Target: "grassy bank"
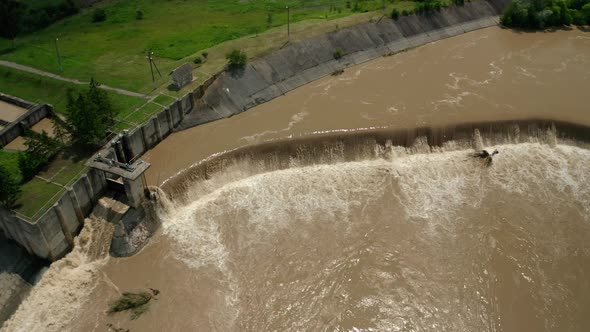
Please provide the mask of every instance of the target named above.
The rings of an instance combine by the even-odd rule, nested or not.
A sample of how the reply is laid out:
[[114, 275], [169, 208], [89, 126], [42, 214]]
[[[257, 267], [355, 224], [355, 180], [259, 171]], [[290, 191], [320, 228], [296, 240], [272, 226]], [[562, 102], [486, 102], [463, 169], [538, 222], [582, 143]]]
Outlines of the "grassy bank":
[[[0, 67], [0, 90], [4, 93], [22, 98], [26, 100], [38, 103], [47, 103], [52, 104], [58, 113], [64, 115], [67, 104], [67, 93], [68, 89], [73, 90], [76, 94], [87, 89], [86, 85], [79, 85], [49, 78], [18, 70], [4, 67]], [[106, 91], [118, 115], [116, 119], [117, 123], [113, 130], [120, 130], [134, 127], [141, 122], [135, 122], [138, 120], [145, 120], [155, 113], [160, 105], [171, 103], [174, 99], [170, 97], [157, 95], [153, 103], [141, 98], [118, 94], [110, 91]], [[148, 109], [153, 112], [147, 115], [145, 113]], [[139, 112], [143, 113], [141, 116], [134, 115]]]
[[[145, 51], [152, 50], [164, 76], [185, 58], [226, 41], [262, 32], [287, 23], [286, 6], [291, 7], [291, 23], [307, 20], [332, 20], [367, 11], [380, 10], [383, 6], [390, 7], [394, 5], [391, 1], [375, 0], [354, 1], [334, 0], [286, 0], [270, 1], [254, 0], [250, 1], [228, 0], [209, 1], [205, 0], [188, 1], [180, 0], [161, 1], [153, 0], [121, 0], [104, 2], [107, 18], [105, 22], [93, 23], [91, 18], [94, 8], [85, 9], [79, 14], [58, 22], [43, 30], [17, 38], [17, 50], [9, 51], [10, 41], [0, 39], [1, 58], [70, 77], [86, 80], [91, 76], [106, 84], [135, 91], [148, 92], [154, 88], [145, 56]], [[55, 49], [55, 38], [59, 38], [59, 45], [64, 71], [59, 70]], [[142, 10], [143, 19], [136, 20], [136, 10]]]

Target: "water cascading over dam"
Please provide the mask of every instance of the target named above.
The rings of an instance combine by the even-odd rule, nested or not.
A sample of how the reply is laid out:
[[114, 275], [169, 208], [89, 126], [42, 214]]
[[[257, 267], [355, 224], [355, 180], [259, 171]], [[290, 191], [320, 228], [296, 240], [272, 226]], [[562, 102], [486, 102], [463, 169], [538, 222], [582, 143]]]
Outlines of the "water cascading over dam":
[[[590, 290], [586, 281], [590, 271], [590, 187], [589, 116], [582, 96], [590, 79], [590, 38], [578, 30], [541, 34], [517, 34], [495, 28], [453, 38], [347, 70], [342, 76], [325, 78], [237, 116], [172, 135], [144, 157], [153, 165], [147, 180], [152, 184], [162, 184], [161, 230], [141, 252], [131, 258], [108, 258], [81, 266], [89, 277], [66, 298], [46, 305], [42, 286], [27, 301], [41, 304], [22, 306], [5, 328], [18, 331], [18, 322], [29, 321], [28, 330], [63, 331], [107, 330], [106, 324], [142, 331], [584, 331], [589, 325]], [[161, 295], [141, 318], [131, 321], [127, 315], [106, 315], [107, 306], [121, 291], [156, 287]], [[490, 167], [471, 155], [474, 149], [499, 150]], [[49, 314], [60, 306], [79, 309], [68, 317]], [[46, 284], [65, 285], [73, 281], [54, 273]]]

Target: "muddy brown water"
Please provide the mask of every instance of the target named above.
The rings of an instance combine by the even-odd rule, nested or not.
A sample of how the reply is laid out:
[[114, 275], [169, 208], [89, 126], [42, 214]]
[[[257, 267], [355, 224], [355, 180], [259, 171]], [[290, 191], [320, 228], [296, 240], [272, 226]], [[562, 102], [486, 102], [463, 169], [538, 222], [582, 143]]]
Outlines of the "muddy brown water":
[[[11, 331], [108, 331], [107, 324], [136, 331], [588, 331], [590, 320], [590, 152], [569, 142], [546, 144], [531, 138], [527, 143], [487, 146], [501, 150], [489, 169], [469, 156], [470, 142], [449, 143], [434, 152], [419, 139], [411, 150], [390, 145], [364, 146], [365, 151], [379, 150], [381, 158], [345, 158], [346, 162], [301, 167], [295, 158], [290, 168], [256, 174], [250, 168], [264, 168], [273, 163], [235, 163], [207, 180], [189, 185], [183, 200], [163, 201], [161, 229], [148, 246], [133, 258], [92, 260], [75, 251], [69, 263], [52, 266], [58, 273], [48, 273], [43, 287], [37, 287], [4, 329]], [[160, 182], [212, 154], [270, 140], [368, 128], [397, 128], [535, 117], [550, 118], [590, 125], [590, 114], [585, 98], [590, 77], [590, 34], [578, 30], [525, 34], [490, 27], [345, 70], [343, 75], [319, 80], [240, 115], [172, 135], [144, 157], [153, 164], [147, 179], [152, 184]], [[123, 291], [149, 288], [162, 291], [140, 318], [132, 321], [127, 313], [106, 315], [107, 304]], [[318, 149], [300, 151], [301, 158], [322, 158], [318, 153], [349, 155], [339, 144], [323, 145], [318, 137]], [[68, 285], [69, 292], [50, 292], [51, 286]]]

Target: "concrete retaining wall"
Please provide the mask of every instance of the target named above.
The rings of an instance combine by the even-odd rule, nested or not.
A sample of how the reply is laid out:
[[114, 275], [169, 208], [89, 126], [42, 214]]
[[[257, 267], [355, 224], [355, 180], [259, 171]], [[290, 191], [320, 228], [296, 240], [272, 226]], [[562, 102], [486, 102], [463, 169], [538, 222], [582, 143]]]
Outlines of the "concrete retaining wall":
[[[36, 105], [29, 103], [31, 109], [21, 116], [15, 121], [11, 123], [3, 129], [0, 133], [0, 147], [2, 147], [24, 133], [25, 129], [29, 128], [47, 116], [53, 114], [53, 107], [47, 104], [34, 106]], [[0, 94], [0, 97], [5, 95]], [[28, 103], [24, 101], [20, 100], [23, 102]], [[20, 106], [19, 104], [16, 105]]]
[[42, 258], [54, 261], [64, 256], [73, 247], [73, 238], [77, 235], [83, 224], [84, 218], [90, 214], [98, 198], [102, 196], [106, 189], [106, 179], [104, 173], [95, 169], [91, 169], [70, 187], [65, 189], [63, 194], [56, 203], [52, 206], [37, 219], [32, 221], [13, 212], [0, 208], [0, 228], [7, 237], [16, 241], [30, 253]]
[[[441, 39], [497, 24], [499, 15], [509, 0], [481, 0], [466, 3], [462, 6], [453, 6], [429, 13], [401, 17], [396, 20], [385, 18], [375, 22], [361, 24], [288, 46], [269, 55], [253, 61], [237, 72], [223, 72], [219, 76], [204, 93], [198, 89], [191, 94], [197, 97], [193, 102], [193, 108], [185, 115], [178, 129], [184, 129], [214, 120], [234, 115], [284, 94], [298, 87], [330, 74], [336, 70], [369, 61], [382, 56]], [[337, 48], [342, 48], [347, 54], [337, 61], [332, 55]], [[183, 104], [183, 109], [189, 105]]]

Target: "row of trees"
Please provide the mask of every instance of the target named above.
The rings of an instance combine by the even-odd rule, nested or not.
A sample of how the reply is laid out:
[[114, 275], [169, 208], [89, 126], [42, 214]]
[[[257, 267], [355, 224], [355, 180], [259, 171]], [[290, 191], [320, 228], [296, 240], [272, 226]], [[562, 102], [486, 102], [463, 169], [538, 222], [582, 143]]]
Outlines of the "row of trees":
[[75, 14], [79, 12], [80, 8], [77, 1], [71, 0], [62, 0], [58, 2], [53, 2], [47, 3], [37, 6], [28, 6], [23, 1], [11, 0], [0, 0], [0, 36], [13, 41], [14, 48], [14, 40], [19, 33], [36, 31], [44, 28], [61, 19]]
[[590, 24], [590, 0], [514, 0], [506, 9], [501, 18], [501, 24], [510, 27], [529, 29], [543, 29], [549, 27], [574, 24], [579, 25]]

